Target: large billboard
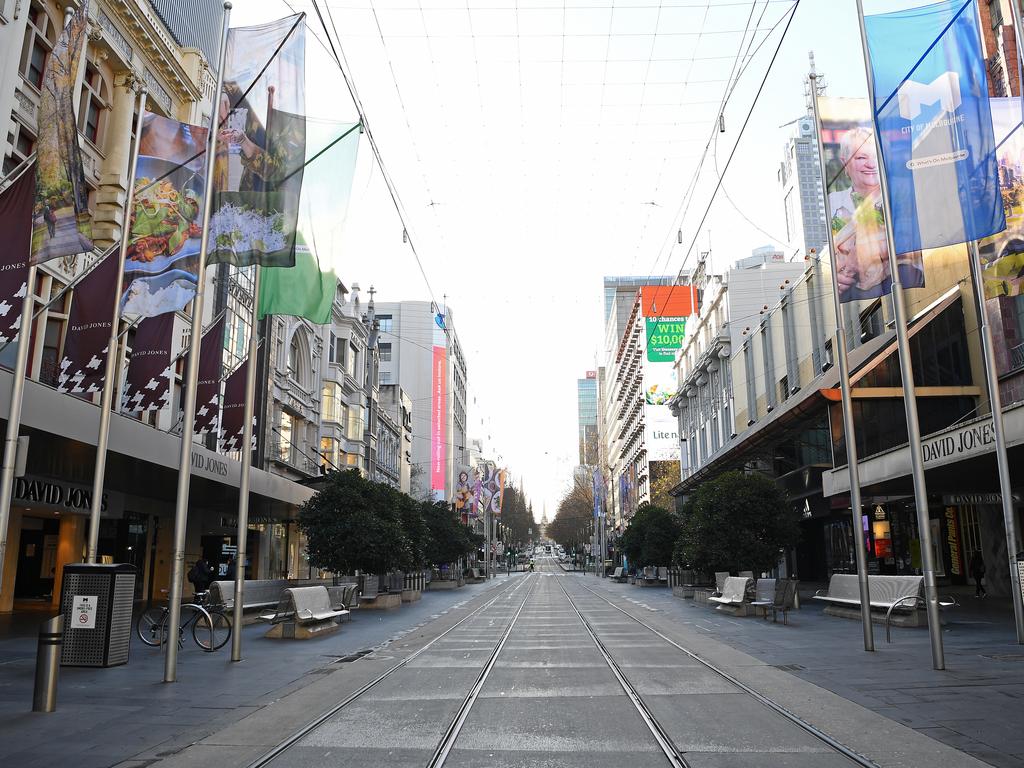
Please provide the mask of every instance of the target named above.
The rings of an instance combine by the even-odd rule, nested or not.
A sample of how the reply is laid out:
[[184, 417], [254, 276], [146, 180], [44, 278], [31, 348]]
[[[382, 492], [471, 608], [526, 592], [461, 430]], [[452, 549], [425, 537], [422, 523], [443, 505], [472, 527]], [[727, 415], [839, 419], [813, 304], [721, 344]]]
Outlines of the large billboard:
[[433, 500], [446, 501], [447, 457], [446, 445], [447, 427], [447, 339], [445, 329], [445, 315], [439, 312], [435, 317], [435, 325], [433, 331], [431, 401], [431, 493]]
[[640, 292], [641, 312], [645, 325], [645, 354], [643, 358], [644, 420], [644, 437], [648, 463], [659, 461], [678, 461], [680, 454], [678, 423], [668, 407], [668, 402], [677, 390], [676, 370], [674, 365], [675, 355], [684, 344], [686, 319], [697, 312], [699, 296], [696, 287], [691, 285], [643, 286]]

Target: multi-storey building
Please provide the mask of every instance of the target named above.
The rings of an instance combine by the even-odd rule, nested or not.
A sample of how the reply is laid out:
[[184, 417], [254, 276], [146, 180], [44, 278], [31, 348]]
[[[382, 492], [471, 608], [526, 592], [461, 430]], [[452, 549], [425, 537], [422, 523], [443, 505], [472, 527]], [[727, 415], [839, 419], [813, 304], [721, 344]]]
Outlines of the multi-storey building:
[[597, 371], [587, 371], [585, 378], [577, 380], [578, 437], [579, 443], [579, 464], [586, 466], [595, 466], [598, 461], [598, 436]]
[[380, 385], [397, 384], [412, 400], [412, 493], [418, 498], [453, 499], [458, 468], [467, 465], [468, 447], [466, 440], [467, 418], [467, 369], [451, 308], [438, 309], [432, 302], [406, 301], [377, 304], [376, 317], [379, 325]]
[[[413, 433], [412, 435], [413, 411], [412, 399], [398, 384], [380, 384], [380, 413], [389, 423], [388, 430], [393, 423], [398, 434], [397, 455], [393, 461], [397, 464], [398, 488], [405, 493], [411, 493], [412, 458]], [[382, 441], [378, 441], [378, 450], [383, 452]], [[386, 459], [380, 459], [379, 463], [384, 464]], [[391, 458], [387, 459], [390, 470]]]
[[821, 251], [828, 238], [822, 191], [822, 182], [813, 117], [807, 114], [796, 121], [794, 135], [788, 139], [778, 173], [785, 215], [787, 244], [789, 255], [807, 253], [814, 249]]

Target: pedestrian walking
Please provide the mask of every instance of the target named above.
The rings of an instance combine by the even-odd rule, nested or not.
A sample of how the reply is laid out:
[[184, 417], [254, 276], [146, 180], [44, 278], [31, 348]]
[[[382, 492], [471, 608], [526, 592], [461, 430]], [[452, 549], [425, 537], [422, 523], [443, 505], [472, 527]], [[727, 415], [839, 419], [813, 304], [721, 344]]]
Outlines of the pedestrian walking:
[[986, 572], [985, 564], [980, 550], [975, 550], [971, 558], [970, 565], [970, 571], [976, 583], [976, 592], [975, 596], [985, 598], [987, 595], [983, 582]]
[[201, 557], [193, 566], [188, 573], [187, 578], [192, 585], [196, 594], [207, 591], [214, 576], [214, 569], [206, 559]]
[[53, 238], [55, 234], [56, 213], [49, 202], [45, 202], [42, 210], [42, 214], [47, 227], [49, 238]]

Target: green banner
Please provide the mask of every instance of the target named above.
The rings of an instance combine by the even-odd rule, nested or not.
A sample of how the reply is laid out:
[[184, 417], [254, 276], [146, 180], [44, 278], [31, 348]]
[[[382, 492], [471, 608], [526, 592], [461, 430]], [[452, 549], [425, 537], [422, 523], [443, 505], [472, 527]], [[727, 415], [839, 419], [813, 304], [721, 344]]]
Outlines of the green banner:
[[675, 352], [681, 348], [685, 337], [686, 317], [659, 317], [655, 318], [646, 318], [647, 358], [648, 362], [670, 362], [674, 360]]

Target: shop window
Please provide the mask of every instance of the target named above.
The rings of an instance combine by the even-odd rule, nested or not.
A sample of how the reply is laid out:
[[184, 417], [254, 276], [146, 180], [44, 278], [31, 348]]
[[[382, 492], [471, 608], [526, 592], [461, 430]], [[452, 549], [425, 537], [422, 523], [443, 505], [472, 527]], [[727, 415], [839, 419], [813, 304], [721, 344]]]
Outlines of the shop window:
[[99, 147], [102, 139], [102, 124], [105, 120], [105, 113], [109, 106], [108, 88], [99, 70], [91, 64], [87, 64], [82, 89], [79, 113], [79, 131], [94, 145]]
[[57, 26], [42, 5], [36, 2], [32, 2], [29, 9], [21, 60], [21, 72], [24, 78], [38, 89], [42, 87], [43, 76], [48, 58], [56, 41], [57, 33]]

